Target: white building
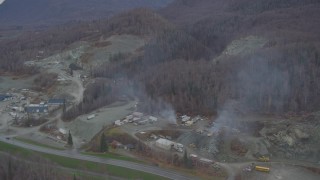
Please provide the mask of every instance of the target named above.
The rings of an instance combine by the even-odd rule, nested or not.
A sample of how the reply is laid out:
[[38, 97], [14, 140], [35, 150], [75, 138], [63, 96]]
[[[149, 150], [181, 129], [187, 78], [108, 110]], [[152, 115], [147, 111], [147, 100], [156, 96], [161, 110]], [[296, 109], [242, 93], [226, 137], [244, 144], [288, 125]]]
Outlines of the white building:
[[142, 118], [143, 117], [143, 113], [139, 112], [134, 112], [132, 115], [135, 117]]
[[87, 117], [87, 121], [88, 120], [95, 118], [97, 116], [94, 114], [90, 115]]
[[142, 119], [137, 117], [136, 117], [132, 119], [134, 120], [132, 121], [136, 122]]
[[199, 162], [206, 164], [211, 164], [214, 162], [212, 160], [204, 158], [201, 158], [200, 157]]
[[149, 116], [149, 120], [153, 122], [159, 121], [158, 120], [158, 118], [151, 116]]
[[15, 106], [11, 108], [13, 109], [11, 110], [16, 111], [23, 112], [24, 110], [24, 108], [22, 107], [17, 107]]
[[192, 118], [186, 115], [182, 115], [184, 116], [181, 116], [181, 120], [182, 122], [186, 122], [190, 120]]
[[184, 125], [188, 126], [192, 126], [194, 122], [192, 121], [188, 121], [184, 123], [186, 124]]
[[59, 128], [59, 132], [65, 135], [67, 134], [67, 131], [65, 129]]
[[195, 154], [190, 154], [190, 158], [195, 159], [197, 159], [199, 157]]
[[18, 117], [17, 116], [17, 113], [13, 112], [11, 112], [8, 114], [14, 118]]
[[124, 125], [122, 124], [124, 123], [119, 120], [116, 120], [114, 124], [118, 126]]
[[183, 150], [184, 146], [182, 144], [178, 143], [162, 138], [158, 139], [156, 142], [156, 146], [163, 149], [168, 150], [174, 149], [175, 150], [179, 152], [183, 152]]
[[130, 115], [126, 116], [126, 119], [130, 120], [133, 119], [133, 115]]
[[173, 148], [174, 144], [175, 143], [171, 141], [166, 139], [161, 138], [156, 141], [156, 146], [163, 149], [167, 150], [171, 150]]
[[148, 120], [142, 120], [138, 122], [138, 124], [143, 125], [148, 123]]

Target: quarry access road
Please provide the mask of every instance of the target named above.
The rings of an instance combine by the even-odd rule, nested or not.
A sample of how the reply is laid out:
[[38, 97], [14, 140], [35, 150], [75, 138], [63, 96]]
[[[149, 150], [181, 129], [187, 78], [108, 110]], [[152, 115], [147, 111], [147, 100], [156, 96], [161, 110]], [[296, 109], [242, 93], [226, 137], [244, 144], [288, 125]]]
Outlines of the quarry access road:
[[[243, 168], [247, 167], [253, 164], [265, 166], [271, 168], [271, 172], [267, 174], [269, 174], [270, 175], [268, 179], [279, 179], [279, 177], [285, 177], [282, 179], [301, 179], [300, 176], [309, 177], [305, 179], [314, 179], [316, 178], [314, 177], [319, 175], [313, 173], [310, 171], [304, 171], [306, 167], [319, 169], [320, 168], [320, 164], [318, 163], [305, 162], [301, 161], [287, 160], [277, 160], [273, 161], [265, 162], [254, 161], [242, 162], [228, 163], [216, 162], [216, 164], [224, 168], [227, 172], [228, 176], [227, 180], [235, 180], [237, 175], [238, 175], [242, 172]], [[294, 173], [298, 171], [300, 173], [289, 176], [291, 174], [288, 172]], [[261, 177], [263, 180], [262, 176]]]
[[73, 76], [65, 76], [65, 78], [70, 80], [75, 83], [78, 87], [78, 88], [74, 90], [76, 91], [70, 92], [69, 93], [75, 97], [76, 104], [78, 104], [82, 101], [84, 92], [85, 89], [81, 80], [79, 77], [80, 77], [80, 75], [77, 71], [73, 71]]
[[13, 139], [7, 139], [7, 137], [0, 137], [0, 141], [20, 147], [34, 151], [49, 154], [75, 159], [87, 161], [104, 164], [117, 166], [130, 169], [144, 172], [160, 176], [171, 179], [178, 180], [190, 180], [199, 179], [196, 177], [194, 177], [186, 175], [173, 171], [164, 169], [154, 166], [141, 164], [128, 161], [119, 160], [113, 159], [102, 158], [91, 156], [80, 154], [79, 152], [75, 151], [67, 151], [69, 150], [63, 151], [55, 150], [47, 148], [36, 146], [31, 144], [27, 144]]

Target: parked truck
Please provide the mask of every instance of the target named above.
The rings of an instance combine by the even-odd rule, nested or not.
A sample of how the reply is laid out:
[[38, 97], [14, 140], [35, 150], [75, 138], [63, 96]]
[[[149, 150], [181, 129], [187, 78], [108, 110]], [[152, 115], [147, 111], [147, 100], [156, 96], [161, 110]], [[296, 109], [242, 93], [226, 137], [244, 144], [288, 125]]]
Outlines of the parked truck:
[[265, 156], [262, 156], [258, 158], [258, 161], [265, 162], [269, 162], [270, 160], [270, 158]]
[[90, 115], [87, 117], [87, 120], [90, 120], [96, 117], [96, 115], [94, 114]]

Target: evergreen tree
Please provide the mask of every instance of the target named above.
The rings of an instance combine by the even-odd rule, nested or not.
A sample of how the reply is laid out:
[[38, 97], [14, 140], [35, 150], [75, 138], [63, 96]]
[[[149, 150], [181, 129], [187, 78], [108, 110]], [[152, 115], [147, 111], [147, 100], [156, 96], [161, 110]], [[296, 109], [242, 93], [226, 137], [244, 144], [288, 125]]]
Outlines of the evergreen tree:
[[187, 167], [188, 163], [187, 150], [184, 151], [183, 161], [185, 166]]
[[10, 157], [8, 164], [8, 173], [7, 178], [8, 180], [12, 180], [13, 179], [13, 175], [12, 162]]
[[100, 152], [107, 152], [108, 150], [108, 145], [106, 141], [106, 138], [104, 133], [102, 133], [100, 140]]
[[176, 154], [174, 154], [173, 157], [173, 164], [177, 166], [179, 165], [179, 156]]
[[184, 166], [188, 168], [192, 168], [192, 161], [188, 158], [187, 153], [187, 149], [186, 151], [185, 149], [183, 158]]
[[66, 101], [64, 99], [63, 108], [63, 114], [67, 113], [66, 112]]
[[68, 145], [72, 146], [73, 145], [73, 141], [72, 136], [70, 130], [69, 132], [68, 139], [68, 143], [67, 141]]
[[140, 140], [140, 138], [136, 146], [138, 152], [143, 152], [144, 148], [143, 149], [143, 145]]
[[73, 180], [77, 180], [76, 175], [74, 173]]

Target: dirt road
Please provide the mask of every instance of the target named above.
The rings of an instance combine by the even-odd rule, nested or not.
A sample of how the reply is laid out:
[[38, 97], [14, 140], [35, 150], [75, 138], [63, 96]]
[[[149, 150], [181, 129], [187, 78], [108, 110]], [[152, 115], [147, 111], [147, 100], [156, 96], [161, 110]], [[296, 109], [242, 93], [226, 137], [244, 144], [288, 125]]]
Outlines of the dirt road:
[[82, 101], [83, 97], [84, 90], [85, 90], [82, 82], [80, 78], [79, 77], [79, 72], [75, 71], [73, 71], [73, 76], [72, 76], [68, 74], [62, 70], [56, 70], [55, 74], [56, 73], [58, 73], [60, 77], [68, 81], [72, 81], [70, 82], [76, 85], [75, 87], [77, 87], [73, 89], [68, 92], [67, 92], [75, 98], [75, 103], [78, 104]]

